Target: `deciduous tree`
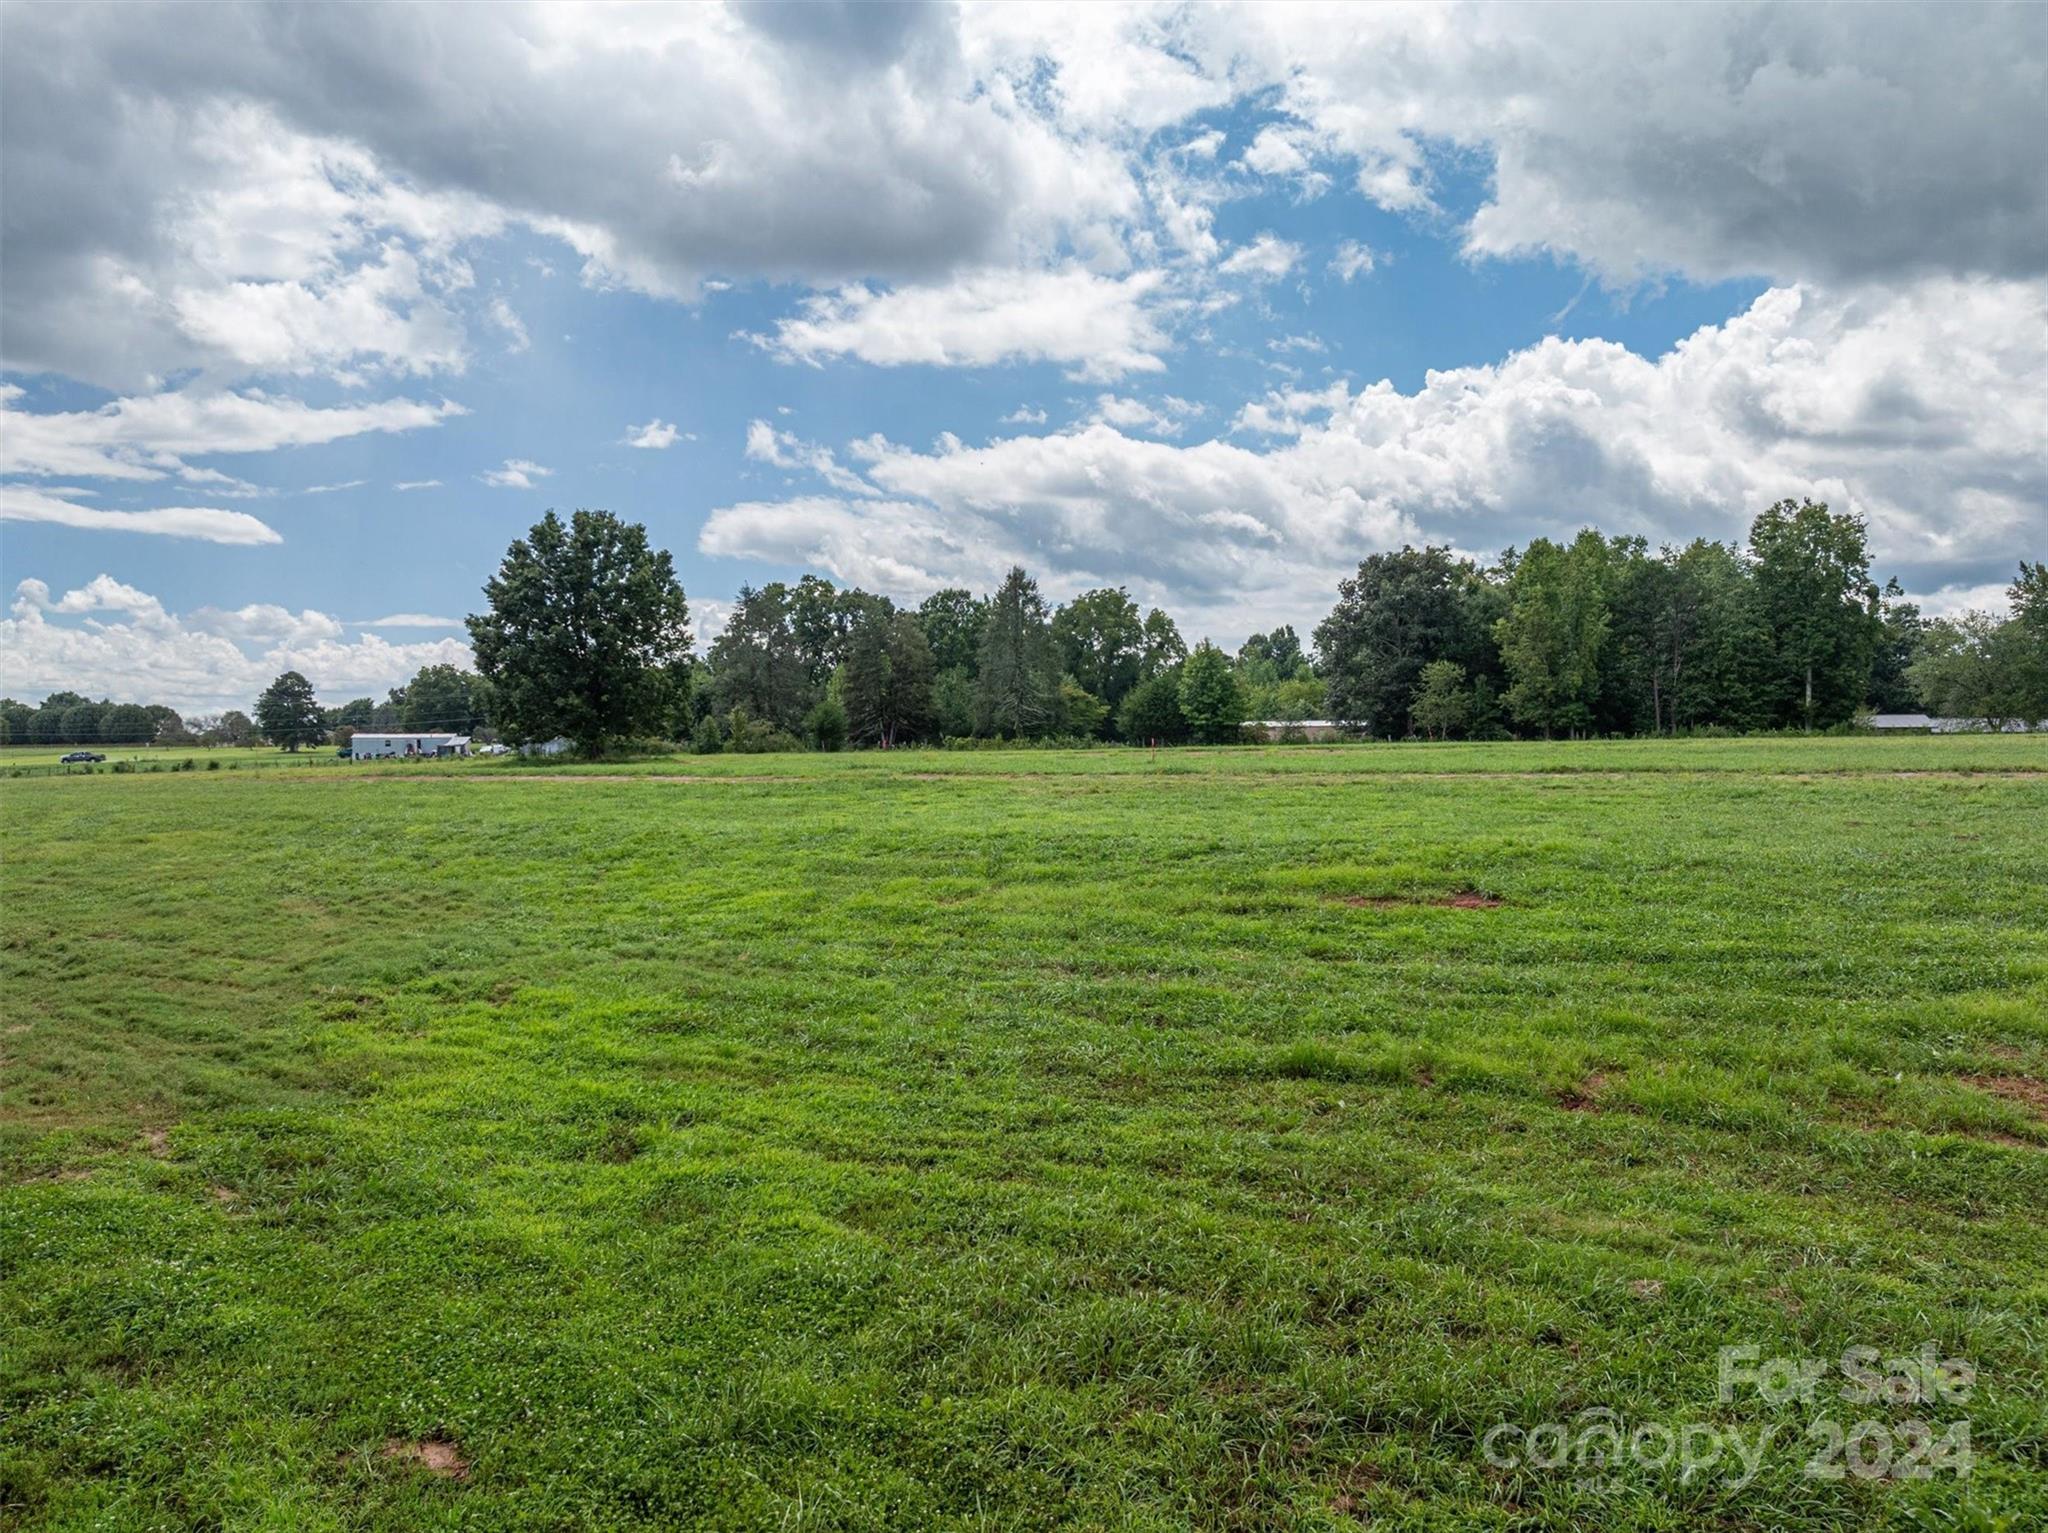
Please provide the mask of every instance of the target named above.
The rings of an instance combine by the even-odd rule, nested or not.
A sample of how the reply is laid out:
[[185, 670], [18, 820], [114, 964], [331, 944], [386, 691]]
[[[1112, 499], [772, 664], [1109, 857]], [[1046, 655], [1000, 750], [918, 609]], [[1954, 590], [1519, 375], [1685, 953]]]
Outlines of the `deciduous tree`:
[[1152, 743], [1179, 744], [1189, 737], [1189, 724], [1181, 708], [1181, 669], [1175, 666], [1139, 683], [1126, 697], [1118, 715], [1118, 732], [1123, 739], [1141, 745]]
[[311, 685], [303, 675], [295, 671], [287, 671], [276, 678], [257, 700], [255, 710], [257, 724], [269, 743], [296, 752], [303, 746], [318, 743], [325, 731], [324, 717]]
[[1999, 619], [1982, 611], [1969, 611], [1950, 619], [1935, 620], [1926, 626], [1920, 654], [1908, 670], [1922, 704], [1931, 715], [1971, 719], [1997, 731], [2016, 721], [2032, 725], [2048, 714], [2048, 677], [2043, 677], [2042, 655], [2027, 625], [2018, 618]]
[[1222, 650], [1205, 640], [1198, 645], [1181, 668], [1180, 709], [1194, 738], [1201, 743], [1234, 743], [1239, 739], [1245, 716], [1243, 693], [1231, 662]]
[[467, 620], [480, 671], [491, 684], [498, 723], [513, 738], [532, 740], [566, 736], [592, 756], [620, 737], [659, 733], [664, 716], [671, 665], [689, 651], [688, 605], [668, 552], [650, 547], [644, 526], [624, 522], [607, 511], [578, 510], [566, 525], [552, 510], [522, 539], [514, 542], [485, 590], [490, 610]]
[[1515, 561], [1508, 587], [1509, 610], [1496, 624], [1496, 637], [1511, 682], [1504, 699], [1515, 718], [1549, 736], [1560, 731], [1575, 737], [1591, 728], [1600, 692], [1600, 656], [1610, 628], [1605, 580], [1610, 550], [1599, 532], [1586, 528], [1567, 547], [1539, 538]]
[[1084, 690], [1113, 710], [1137, 681], [1145, 652], [1145, 629], [1138, 606], [1121, 587], [1087, 591], [1058, 609], [1052, 620], [1052, 633], [1065, 672]]
[[1423, 666], [1435, 659], [1454, 659], [1475, 676], [1498, 669], [1488, 628], [1498, 615], [1498, 603], [1473, 565], [1441, 547], [1406, 548], [1370, 556], [1340, 586], [1338, 603], [1314, 634], [1333, 717], [1383, 736], [1403, 737], [1412, 730], [1409, 709]]
[[1749, 534], [1756, 591], [1775, 661], [1771, 691], [1776, 723], [1812, 729], [1846, 721], [1864, 701], [1881, 626], [1878, 593], [1870, 579], [1865, 525], [1859, 516], [1831, 514], [1825, 503], [1784, 500], [1758, 515]]
[[[482, 676], [449, 664], [424, 667], [406, 685], [399, 708], [400, 727], [407, 730], [472, 734], [490, 724], [490, 683]], [[366, 724], [373, 710], [367, 698], [355, 700], [341, 710], [351, 725]]]
[[916, 615], [940, 673], [959, 668], [971, 681], [978, 663], [982, 635], [987, 616], [988, 602], [961, 588], [947, 588], [934, 593], [920, 604]]
[[1432, 739], [1443, 740], [1466, 731], [1470, 724], [1473, 710], [1472, 689], [1464, 667], [1450, 660], [1437, 660], [1424, 665], [1411, 710], [1414, 725]]

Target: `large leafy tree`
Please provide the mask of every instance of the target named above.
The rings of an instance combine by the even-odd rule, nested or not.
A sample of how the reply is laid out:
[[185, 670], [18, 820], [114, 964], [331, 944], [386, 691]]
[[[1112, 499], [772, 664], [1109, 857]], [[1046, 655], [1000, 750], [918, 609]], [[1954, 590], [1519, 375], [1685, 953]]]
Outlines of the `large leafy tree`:
[[1508, 590], [1509, 608], [1495, 627], [1501, 655], [1511, 681], [1504, 699], [1515, 718], [1549, 736], [1562, 731], [1575, 737], [1593, 728], [1601, 687], [1601, 654], [1611, 626], [1606, 585], [1611, 551], [1600, 534], [1589, 527], [1567, 546], [1539, 538], [1515, 560]]
[[1245, 717], [1243, 692], [1230, 659], [1220, 648], [1205, 640], [1194, 649], [1181, 669], [1180, 708], [1195, 739], [1201, 743], [1218, 744], [1238, 741]]
[[2037, 721], [2048, 716], [2048, 562], [2030, 564], [2022, 560], [2017, 578], [2007, 590], [2012, 609], [2012, 620], [2024, 648], [2027, 670], [2032, 680], [2024, 711], [2025, 716]]
[[118, 745], [148, 745], [157, 736], [157, 723], [146, 706], [131, 704], [116, 704], [106, 712], [101, 722], [101, 737], [106, 743]]
[[791, 590], [781, 582], [757, 588], [742, 587], [729, 620], [709, 653], [709, 702], [721, 714], [742, 708], [750, 717], [794, 733], [816, 699], [818, 690], [795, 632], [791, 614]]
[[494, 711], [501, 728], [514, 738], [532, 740], [565, 736], [593, 756], [621, 737], [658, 732], [663, 722], [672, 666], [689, 651], [688, 605], [668, 552], [651, 548], [644, 526], [624, 522], [607, 511], [577, 510], [566, 524], [551, 510], [526, 536], [512, 544], [500, 568], [484, 588], [490, 610], [467, 620], [480, 671], [491, 684]]
[[1162, 609], [1154, 608], [1146, 614], [1143, 629], [1143, 640], [1139, 666], [1139, 679], [1149, 680], [1179, 667], [1187, 657], [1187, 648], [1173, 619]]
[[1920, 655], [1908, 672], [1927, 711], [1934, 715], [1972, 719], [1996, 730], [2018, 720], [2031, 725], [2048, 714], [2048, 676], [2043, 653], [2027, 623], [2017, 618], [2000, 619], [1980, 611], [1972, 611], [1927, 624]]
[[1663, 554], [1672, 574], [1654, 627], [1659, 648], [1653, 714], [1672, 730], [1716, 724], [1739, 728], [1755, 727], [1763, 721], [1769, 638], [1758, 613], [1755, 592], [1737, 550], [1719, 542], [1696, 540], [1681, 550]]
[[840, 590], [828, 580], [814, 574], [805, 574], [789, 595], [789, 622], [812, 686], [821, 688], [849, 656], [855, 632], [871, 617], [886, 617], [895, 610], [890, 599], [855, 588]]
[[1021, 568], [1014, 566], [990, 601], [980, 647], [976, 683], [976, 728], [980, 734], [1018, 738], [1045, 735], [1057, 726], [1060, 671], [1045, 604], [1035, 581]]
[[153, 738], [159, 744], [177, 743], [186, 739], [189, 733], [183, 719], [177, 711], [166, 705], [145, 705], [155, 727]]
[[2030, 564], [2022, 559], [2017, 577], [2008, 590], [2013, 617], [2040, 641], [2048, 644], [2048, 561]]
[[102, 725], [110, 706], [104, 703], [80, 702], [64, 710], [62, 716], [62, 738], [70, 742], [84, 744], [99, 743], [103, 740]]
[[307, 679], [297, 671], [287, 671], [275, 679], [258, 698], [255, 707], [256, 722], [262, 733], [273, 744], [295, 752], [304, 745], [318, 743], [325, 733], [324, 714]]
[[931, 650], [916, 619], [908, 613], [873, 614], [855, 630], [847, 660], [839, 676], [839, 691], [852, 739], [886, 748], [930, 735], [935, 721], [935, 671]]
[[1435, 659], [1453, 659], [1474, 675], [1492, 675], [1498, 670], [1488, 629], [1498, 615], [1498, 603], [1472, 562], [1455, 557], [1447, 548], [1429, 547], [1374, 554], [1361, 563], [1356, 575], [1341, 582], [1337, 605], [1316, 630], [1315, 642], [1328, 686], [1328, 705], [1334, 718], [1384, 736], [1404, 736], [1411, 731], [1410, 707], [1424, 665]]
[[1918, 605], [1909, 600], [1896, 577], [1887, 581], [1879, 601], [1879, 629], [1873, 651], [1865, 704], [1874, 712], [1885, 713], [1915, 712], [1919, 700], [1907, 671], [1920, 649], [1926, 626]]
[[1052, 618], [1052, 632], [1063, 669], [1084, 690], [1113, 710], [1139, 678], [1145, 650], [1145, 628], [1138, 606], [1123, 588], [1105, 588], [1084, 592], [1060, 608]]
[[1292, 625], [1283, 625], [1268, 633], [1251, 635], [1239, 649], [1236, 660], [1241, 675], [1248, 686], [1263, 686], [1296, 679], [1312, 671], [1312, 666]]
[[1672, 576], [1669, 564], [1650, 553], [1642, 537], [1618, 537], [1609, 541], [1605, 580], [1609, 625], [1607, 640], [1601, 651], [1599, 696], [1594, 711], [1595, 727], [1606, 733], [1656, 732], [1662, 704], [1663, 678], [1658, 625], [1669, 600]]
[[961, 588], [946, 588], [932, 594], [918, 607], [916, 616], [940, 672], [962, 670], [971, 681], [978, 663], [981, 641], [988, 611], [988, 602]]
[[1774, 662], [1769, 696], [1777, 724], [1813, 729], [1848, 720], [1863, 702], [1882, 625], [1878, 592], [1870, 580], [1865, 523], [1857, 516], [1831, 513], [1825, 503], [1782, 501], [1765, 510], [1750, 527], [1753, 579]]
[[[404, 688], [399, 710], [402, 729], [470, 734], [490, 723], [490, 684], [483, 676], [446, 664], [423, 667]], [[337, 722], [364, 728], [373, 710], [367, 698], [354, 700], [340, 711], [346, 716]]]

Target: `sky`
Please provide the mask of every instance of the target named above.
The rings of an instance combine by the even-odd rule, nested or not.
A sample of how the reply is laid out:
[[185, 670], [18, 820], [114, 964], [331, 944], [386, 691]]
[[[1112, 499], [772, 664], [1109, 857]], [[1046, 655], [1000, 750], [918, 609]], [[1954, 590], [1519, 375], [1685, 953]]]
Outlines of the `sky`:
[[2048, 7], [725, 4], [700, 6], [0, 6], [0, 692], [31, 700], [59, 687], [202, 712], [242, 706], [287, 667], [335, 703], [470, 657], [461, 624], [508, 545], [548, 508], [605, 507], [673, 553], [702, 647], [742, 586], [814, 571], [912, 602], [946, 584], [986, 590], [1021, 562], [1054, 600], [1113, 584], [1227, 646], [1284, 621], [1307, 634], [1361, 557], [1428, 540], [1477, 557], [1591, 524], [1653, 543], [1737, 537], [1772, 500], [1809, 495], [1867, 519], [1877, 575], [1899, 577], [1933, 613], [1999, 605], [2019, 559], [2048, 553]]

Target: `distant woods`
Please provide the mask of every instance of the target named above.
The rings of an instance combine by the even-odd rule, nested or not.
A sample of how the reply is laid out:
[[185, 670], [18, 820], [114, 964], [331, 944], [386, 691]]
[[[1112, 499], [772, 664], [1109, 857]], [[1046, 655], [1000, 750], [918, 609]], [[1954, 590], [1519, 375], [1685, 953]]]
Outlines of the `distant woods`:
[[0, 699], [0, 741], [42, 744], [246, 743], [260, 736], [293, 748], [361, 729], [496, 733], [515, 740], [568, 739], [592, 755], [629, 740], [670, 740], [704, 753], [988, 742], [1230, 742], [1253, 720], [1282, 739], [1310, 720], [1368, 738], [1548, 738], [1836, 728], [1864, 714], [1925, 712], [1997, 728], [2048, 718], [2048, 565], [2020, 562], [2007, 615], [1927, 620], [1897, 583], [1873, 580], [1863, 521], [1814, 502], [1785, 500], [1759, 515], [1743, 545], [1701, 541], [1665, 548], [1587, 528], [1565, 543], [1542, 538], [1481, 564], [1440, 547], [1405, 547], [1363, 559], [1306, 645], [1289, 625], [1251, 636], [1232, 655], [1205, 641], [1189, 647], [1171, 616], [1117, 588], [1091, 589], [1055, 606], [1025, 569], [1012, 568], [992, 593], [940, 589], [913, 607], [814, 575], [743, 589], [706, 656], [692, 652], [688, 604], [667, 553], [650, 547], [644, 528], [600, 511], [548, 516], [510, 549], [469, 627], [479, 670], [431, 666], [385, 697], [322, 707], [296, 672], [278, 678], [253, 710], [185, 720], [171, 709], [52, 693], [39, 707]]
[[688, 662], [677, 677], [671, 733], [702, 751], [879, 745], [936, 740], [1215, 742], [1239, 739], [1248, 720], [1280, 735], [1311, 719], [1374, 738], [1556, 738], [1842, 727], [1861, 713], [1926, 711], [1996, 726], [2048, 716], [2048, 570], [2023, 562], [2011, 592], [2013, 616], [1925, 620], [1897, 583], [1873, 581], [1863, 522], [1817, 503], [1781, 501], [1757, 517], [1745, 546], [1700, 540], [1676, 549], [1587, 529], [1568, 542], [1539, 539], [1483, 565], [1438, 547], [1404, 548], [1364, 559], [1306, 646], [1290, 625], [1253, 635], [1233, 654], [1185, 642], [1172, 617], [1116, 588], [1089, 590], [1053, 607], [1025, 569], [1012, 569], [992, 594], [943, 589], [912, 608], [817, 577], [741, 590], [733, 615], [704, 663]]

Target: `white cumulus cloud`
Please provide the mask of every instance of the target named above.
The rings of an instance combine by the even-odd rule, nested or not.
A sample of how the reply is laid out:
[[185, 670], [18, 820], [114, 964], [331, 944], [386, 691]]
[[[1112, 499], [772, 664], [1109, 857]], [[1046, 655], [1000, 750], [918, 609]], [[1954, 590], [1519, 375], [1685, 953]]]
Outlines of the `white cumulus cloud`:
[[527, 459], [507, 459], [500, 468], [481, 472], [477, 477], [484, 484], [496, 488], [534, 489], [536, 479], [552, 476], [554, 470]]
[[31, 578], [19, 582], [10, 615], [0, 619], [0, 692], [31, 699], [64, 687], [122, 700], [167, 704], [187, 713], [251, 707], [259, 691], [284, 670], [298, 670], [310, 680], [323, 701], [332, 704], [360, 695], [381, 696], [428, 664], [474, 665], [468, 645], [452, 638], [396, 645], [372, 633], [349, 640], [341, 623], [324, 613], [259, 603], [228, 611], [202, 609], [183, 616], [166, 610], [158, 598], [104, 574], [56, 598], [45, 582]]
[[987, 366], [1011, 362], [1053, 362], [1082, 379], [1105, 382], [1131, 373], [1163, 371], [1161, 353], [1169, 343], [1153, 300], [1164, 282], [1163, 274], [1146, 270], [1115, 278], [1073, 267], [1049, 270], [1010, 269], [976, 272], [944, 284], [879, 290], [857, 285], [806, 300], [797, 315], [781, 320], [772, 335], [754, 338], [783, 359], [813, 363], [847, 356], [877, 365]]
[[1277, 619], [1310, 624], [1327, 608], [1337, 579], [1367, 552], [1427, 537], [1483, 556], [1538, 535], [1567, 536], [1584, 524], [1679, 543], [1697, 535], [1740, 538], [1752, 514], [1779, 497], [1809, 494], [1868, 518], [1878, 567], [1924, 590], [1989, 583], [2041, 533], [2048, 469], [2039, 449], [2048, 409], [2048, 293], [2037, 283], [1947, 282], [1842, 298], [1776, 288], [1724, 325], [1705, 327], [1655, 360], [1609, 342], [1548, 340], [1492, 365], [1435, 372], [1412, 394], [1387, 384], [1276, 393], [1247, 407], [1236, 424], [1253, 442], [1214, 440], [1183, 446], [1134, 438], [1110, 424], [971, 447], [949, 437], [927, 452], [879, 440], [862, 444], [873, 500], [808, 496], [718, 508], [699, 536], [702, 552], [816, 567], [910, 597], [937, 583], [990, 581], [1012, 559], [1033, 567], [1056, 593], [1123, 581], [1218, 633], [1238, 635]]
[[803, 441], [792, 432], [779, 432], [765, 420], [755, 419], [749, 423], [745, 444], [745, 455], [749, 459], [782, 468], [813, 473], [836, 488], [855, 494], [873, 494], [872, 488], [854, 472], [837, 463], [835, 456], [828, 448]]
[[674, 445], [680, 438], [681, 434], [675, 425], [654, 418], [643, 426], [628, 426], [624, 439], [624, 444], [636, 448], [651, 450], [664, 450]]
[[1219, 263], [1217, 270], [1225, 275], [1245, 275], [1257, 281], [1272, 281], [1288, 275], [1301, 262], [1302, 250], [1299, 245], [1267, 232], [1259, 235], [1250, 243], [1237, 249]]

